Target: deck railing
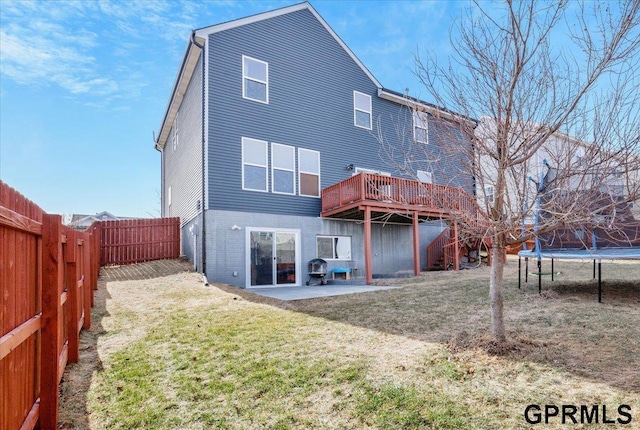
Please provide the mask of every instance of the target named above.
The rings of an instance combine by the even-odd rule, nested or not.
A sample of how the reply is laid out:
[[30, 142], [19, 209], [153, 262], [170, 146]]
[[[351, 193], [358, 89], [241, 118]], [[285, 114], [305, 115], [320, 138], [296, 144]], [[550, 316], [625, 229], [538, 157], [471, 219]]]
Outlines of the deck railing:
[[474, 197], [461, 188], [451, 186], [426, 183], [422, 183], [418, 181], [369, 173], [360, 173], [328, 187], [322, 190], [322, 211], [326, 212], [358, 202], [374, 201], [399, 204], [410, 206], [420, 206], [435, 211], [441, 212], [447, 217], [461, 218], [467, 224], [473, 227], [478, 226], [486, 216], [477, 203]]

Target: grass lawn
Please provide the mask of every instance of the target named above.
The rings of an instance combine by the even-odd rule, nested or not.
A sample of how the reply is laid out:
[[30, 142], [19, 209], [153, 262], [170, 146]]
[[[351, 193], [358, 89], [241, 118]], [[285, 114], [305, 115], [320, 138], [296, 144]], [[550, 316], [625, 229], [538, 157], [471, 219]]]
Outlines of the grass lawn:
[[510, 259], [506, 271], [506, 322], [510, 343], [498, 351], [489, 335], [488, 268], [451, 272], [436, 272], [406, 280], [384, 280], [402, 288], [362, 294], [287, 302], [255, 296], [243, 290], [221, 285], [205, 287], [196, 273], [182, 273], [151, 280], [106, 282], [97, 293], [92, 330], [82, 334], [81, 363], [69, 366], [61, 387], [60, 419], [62, 428], [251, 429], [255, 428], [382, 429], [439, 428], [566, 428], [556, 416], [549, 425], [529, 425], [522, 416], [528, 404], [607, 405], [607, 419], [626, 418], [617, 413], [618, 405], [630, 405], [632, 422], [619, 428], [640, 427], [640, 263], [603, 263], [604, 301], [598, 304], [591, 263], [558, 262], [555, 269], [562, 272], [553, 283], [545, 276], [542, 295], [537, 295], [537, 280], [517, 290], [517, 261]]

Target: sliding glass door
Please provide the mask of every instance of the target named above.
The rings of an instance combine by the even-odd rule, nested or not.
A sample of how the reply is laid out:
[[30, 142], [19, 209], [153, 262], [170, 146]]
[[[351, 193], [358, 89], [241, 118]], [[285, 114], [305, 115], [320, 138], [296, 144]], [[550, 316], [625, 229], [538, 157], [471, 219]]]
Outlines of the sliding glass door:
[[247, 253], [248, 257], [247, 272], [247, 287], [259, 287], [293, 285], [300, 285], [299, 276], [300, 271], [299, 252], [299, 230], [247, 228]]

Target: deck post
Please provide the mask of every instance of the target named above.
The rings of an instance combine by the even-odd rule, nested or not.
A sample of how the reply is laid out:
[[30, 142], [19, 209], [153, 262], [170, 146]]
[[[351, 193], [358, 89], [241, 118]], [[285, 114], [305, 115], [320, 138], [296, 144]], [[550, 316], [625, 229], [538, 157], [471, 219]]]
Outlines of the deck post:
[[601, 303], [602, 301], [602, 293], [601, 274], [601, 260], [598, 260], [598, 302]]
[[460, 253], [458, 235], [457, 220], [454, 220], [453, 225], [454, 247], [454, 270], [457, 270], [456, 271], [460, 270]]
[[364, 232], [365, 264], [365, 268], [366, 284], [369, 285], [372, 283], [372, 268], [371, 245], [371, 209], [368, 205], [365, 209], [364, 220]]
[[420, 276], [420, 253], [419, 230], [419, 224], [418, 213], [414, 211], [413, 216], [413, 246], [414, 272], [414, 276]]

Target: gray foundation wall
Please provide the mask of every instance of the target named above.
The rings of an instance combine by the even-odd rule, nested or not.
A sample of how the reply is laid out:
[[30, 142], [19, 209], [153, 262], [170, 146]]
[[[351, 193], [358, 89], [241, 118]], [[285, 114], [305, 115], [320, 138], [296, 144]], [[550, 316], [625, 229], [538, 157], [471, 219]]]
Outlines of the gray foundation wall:
[[[307, 264], [309, 260], [317, 257], [316, 242], [316, 235], [331, 235], [350, 236], [352, 261], [328, 261], [328, 270], [339, 267], [347, 267], [358, 270], [354, 274], [364, 278], [364, 228], [361, 222], [327, 219], [317, 217], [291, 216], [230, 211], [210, 210], [206, 212], [206, 274], [209, 282], [225, 283], [245, 288], [247, 284], [246, 273], [246, 228], [282, 229], [295, 229], [300, 231], [300, 259], [301, 269], [298, 284], [303, 285], [308, 278]], [[372, 264], [374, 277], [391, 276], [404, 276], [413, 274], [413, 246], [411, 225], [383, 224], [373, 223], [372, 228]], [[197, 270], [201, 272], [202, 248], [202, 227], [201, 216], [198, 216], [183, 227], [182, 253], [191, 261], [196, 261]], [[421, 269], [425, 266], [425, 249], [444, 228], [439, 221], [420, 224], [420, 245]], [[194, 253], [194, 238], [189, 229], [195, 225], [196, 239], [196, 249]]]

